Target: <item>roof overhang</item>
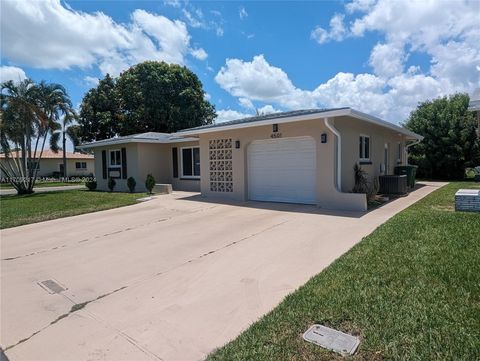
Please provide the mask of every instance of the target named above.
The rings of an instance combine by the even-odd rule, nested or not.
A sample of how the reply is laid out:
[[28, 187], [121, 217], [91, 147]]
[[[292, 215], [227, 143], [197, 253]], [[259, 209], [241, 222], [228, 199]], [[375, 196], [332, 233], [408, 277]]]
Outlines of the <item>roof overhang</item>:
[[181, 143], [194, 141], [198, 141], [198, 138], [173, 137], [167, 140], [165, 139], [158, 139], [135, 137], [137, 138], [114, 138], [88, 143], [83, 144], [76, 147], [79, 149], [89, 149], [102, 147], [106, 146], [136, 143], [164, 144]]
[[402, 135], [407, 136], [408, 139], [417, 140], [423, 140], [423, 136], [417, 134], [409, 130], [368, 114], [349, 108], [343, 108], [329, 111], [289, 117], [273, 118], [251, 122], [241, 123], [222, 126], [220, 125], [213, 127], [192, 129], [180, 131], [176, 133], [179, 136], [197, 136], [202, 134], [239, 129], [262, 126], [266, 125], [287, 123], [310, 120], [348, 116], [395, 131]]

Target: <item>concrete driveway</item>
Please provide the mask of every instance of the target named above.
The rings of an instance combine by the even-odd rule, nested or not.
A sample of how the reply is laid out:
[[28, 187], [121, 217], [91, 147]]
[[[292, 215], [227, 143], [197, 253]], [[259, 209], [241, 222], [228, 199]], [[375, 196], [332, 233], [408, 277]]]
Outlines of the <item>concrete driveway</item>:
[[[411, 194], [366, 214], [327, 212], [311, 206], [259, 203], [222, 204], [205, 202], [197, 194], [175, 193], [133, 206], [8, 229], [1, 231], [1, 346], [11, 360], [198, 360], [236, 336], [253, 322], [277, 305], [282, 299], [323, 269], [393, 215], [439, 187], [440, 183], [428, 183]], [[52, 294], [37, 284], [51, 278], [67, 290]], [[75, 303], [77, 311], [70, 312]]]

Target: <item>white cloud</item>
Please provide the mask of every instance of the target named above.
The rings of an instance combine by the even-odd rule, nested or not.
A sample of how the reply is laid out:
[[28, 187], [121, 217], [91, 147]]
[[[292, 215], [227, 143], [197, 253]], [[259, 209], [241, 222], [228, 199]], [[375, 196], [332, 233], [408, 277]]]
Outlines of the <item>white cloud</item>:
[[98, 85], [99, 81], [98, 77], [86, 76], [85, 75], [84, 80], [87, 85], [87, 86], [94, 87]]
[[346, 34], [346, 30], [343, 22], [344, 20], [344, 15], [340, 14], [335, 14], [330, 21], [330, 30], [328, 31], [318, 25], [311, 33], [311, 38], [315, 40], [319, 43], [322, 44], [332, 40], [340, 41], [343, 40]]
[[[254, 101], [258, 101], [272, 103], [286, 109], [293, 109], [323, 107], [339, 107], [348, 106], [383, 118], [395, 122], [399, 122], [404, 120], [420, 101], [448, 94], [453, 90], [449, 81], [422, 74], [417, 74], [418, 69], [412, 68], [409, 72], [391, 77], [385, 77], [372, 74], [355, 74], [341, 72], [312, 90], [305, 90], [296, 87], [282, 69], [270, 65], [263, 56], [259, 54], [250, 63], [239, 59], [228, 59], [215, 78], [218, 84], [232, 95], [239, 98], [239, 103], [246, 108]], [[275, 110], [271, 104], [260, 109], [266, 111], [271, 111]]]
[[289, 95], [296, 90], [286, 73], [281, 69], [270, 65], [265, 59], [263, 55], [259, 55], [254, 57], [252, 61], [248, 62], [238, 59], [226, 59], [226, 65], [221, 68], [215, 78], [216, 82], [224, 89], [233, 95], [239, 97], [247, 97], [253, 100], [265, 101], [278, 100], [287, 95]]
[[345, 7], [348, 13], [352, 13], [356, 11], [365, 11], [369, 9], [377, 0], [355, 0], [350, 3], [346, 3]]
[[197, 49], [192, 49], [191, 52], [192, 56], [200, 60], [204, 60], [209, 56], [203, 48], [199, 48]]
[[247, 98], [239, 98], [239, 103], [241, 107], [248, 109], [255, 109], [255, 107], [251, 100]]
[[142, 10], [136, 10], [132, 13], [130, 22], [125, 24], [117, 23], [108, 16], [100, 12], [88, 13], [73, 10], [62, 5], [59, 0], [50, 0], [46, 1], [25, 2], [7, 1], [2, 3], [1, 22], [3, 56], [14, 62], [38, 68], [68, 69], [73, 67], [90, 68], [97, 64], [103, 74], [108, 73], [115, 75], [133, 64], [146, 60], [161, 60], [171, 63], [185, 64], [185, 58], [190, 52], [190, 37], [185, 23]]
[[1, 66], [0, 69], [0, 83], [6, 82], [11, 80], [14, 82], [19, 82], [27, 78], [25, 73], [21, 68], [13, 66]]
[[176, 8], [180, 8], [181, 6], [181, 1], [179, 0], [165, 0], [163, 1], [165, 5], [171, 6]]
[[264, 115], [268, 114], [281, 112], [281, 110], [275, 108], [271, 105], [266, 105], [257, 109], [259, 114]]
[[221, 123], [227, 121], [235, 120], [239, 119], [253, 116], [253, 114], [249, 113], [244, 113], [229, 109], [224, 109], [220, 110], [217, 110], [217, 117], [215, 121], [217, 123]]
[[388, 44], [377, 44], [372, 50], [370, 56], [369, 63], [372, 67], [376, 75], [383, 77], [390, 77], [402, 73], [403, 69], [403, 65], [405, 60], [405, 56], [402, 44], [399, 45], [390, 43]]
[[241, 7], [239, 11], [239, 16], [241, 20], [242, 18], [242, 20], [247, 17], [248, 17], [248, 13], [244, 7]]
[[206, 30], [211, 30], [215, 31], [216, 35], [220, 37], [224, 35], [224, 30], [222, 26], [224, 24], [224, 20], [220, 11], [216, 10], [211, 10], [210, 13], [214, 15], [215, 19], [208, 19], [204, 16], [203, 11], [199, 8], [185, 1], [185, 5], [182, 9], [182, 13], [188, 25], [194, 28], [200, 28]]
[[203, 13], [198, 9], [195, 11], [193, 13], [186, 9], [183, 9], [182, 11], [188, 23], [191, 27], [198, 28], [206, 28], [207, 26], [205, 22], [203, 17]]
[[[331, 79], [320, 85], [308, 95], [315, 103], [327, 106], [350, 106], [395, 121], [403, 120], [416, 106], [418, 102], [455, 92], [472, 92], [480, 83], [480, 39], [478, 28], [480, 21], [480, 14], [477, 2], [464, 0], [452, 2], [419, 1], [409, 0], [398, 2], [386, 0], [355, 0], [345, 5], [346, 12], [351, 16], [348, 27], [344, 26], [343, 15], [335, 14], [331, 20], [329, 29], [318, 27], [312, 31], [311, 37], [321, 44], [332, 40], [341, 41], [347, 38], [361, 37], [368, 32], [376, 32], [385, 38], [372, 48], [368, 63], [373, 68], [373, 74], [363, 74], [339, 73]], [[420, 66], [411, 63], [405, 71], [407, 61], [412, 54], [417, 52], [430, 57], [430, 67], [422, 73]]]

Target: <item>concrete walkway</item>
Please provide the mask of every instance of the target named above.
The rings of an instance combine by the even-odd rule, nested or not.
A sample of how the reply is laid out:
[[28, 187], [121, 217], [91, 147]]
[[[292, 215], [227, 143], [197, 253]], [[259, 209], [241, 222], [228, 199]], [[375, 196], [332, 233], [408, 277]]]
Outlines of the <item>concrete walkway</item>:
[[[85, 189], [87, 188], [83, 185], [71, 185], [73, 186], [68, 186], [42, 187], [38, 187], [34, 188], [34, 193], [38, 193], [57, 191], [73, 190], [78, 189]], [[0, 189], [0, 195], [6, 195], [15, 194], [18, 192], [14, 189]]]
[[[368, 213], [329, 212], [310, 206], [250, 202], [231, 204], [207, 203], [196, 194], [178, 193], [157, 197], [151, 201], [127, 207], [8, 229], [1, 232], [1, 344], [10, 360], [199, 360], [233, 338], [295, 290], [395, 214], [444, 184], [428, 182], [408, 196], [396, 200]], [[36, 282], [53, 279], [67, 290], [50, 294]], [[80, 305], [74, 313], [70, 311], [74, 304]]]

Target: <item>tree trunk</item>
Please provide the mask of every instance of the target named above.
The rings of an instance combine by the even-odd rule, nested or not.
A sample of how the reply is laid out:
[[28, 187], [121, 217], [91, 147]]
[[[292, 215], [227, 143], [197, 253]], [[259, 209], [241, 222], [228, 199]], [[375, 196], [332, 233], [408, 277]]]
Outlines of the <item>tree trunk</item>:
[[63, 146], [63, 176], [66, 180], [67, 176], [67, 169], [66, 152], [66, 132], [64, 128], [62, 133], [63, 139], [62, 138]]

